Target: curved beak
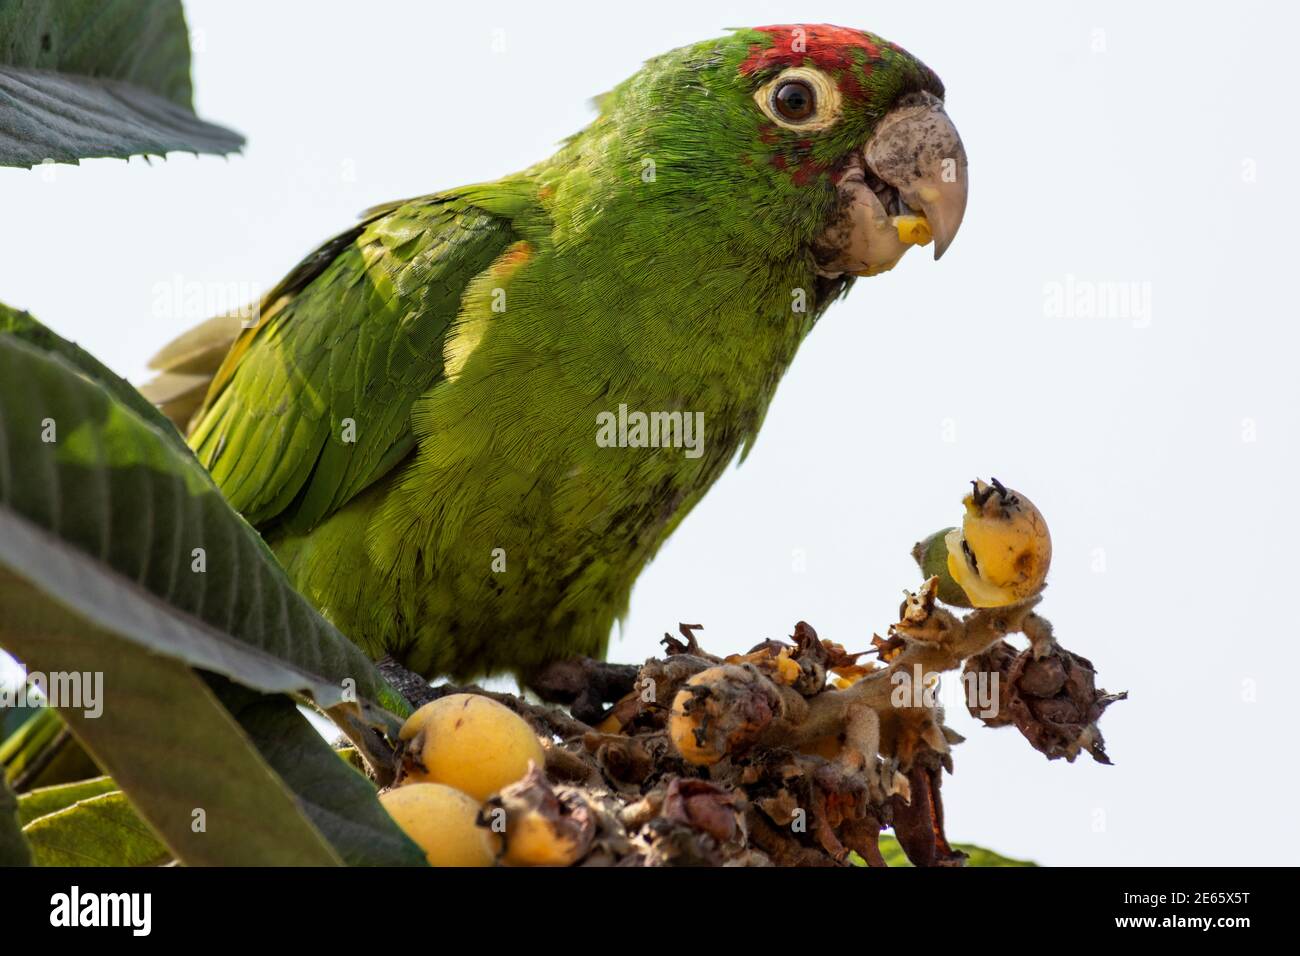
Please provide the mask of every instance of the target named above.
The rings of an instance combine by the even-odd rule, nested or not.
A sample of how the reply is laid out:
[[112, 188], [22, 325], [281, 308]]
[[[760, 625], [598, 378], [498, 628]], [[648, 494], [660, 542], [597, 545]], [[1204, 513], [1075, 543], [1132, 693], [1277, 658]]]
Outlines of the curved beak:
[[907, 95], [883, 118], [863, 149], [865, 163], [877, 178], [895, 189], [907, 206], [924, 214], [935, 243], [935, 260], [947, 251], [959, 228], [966, 208], [968, 187], [967, 157], [958, 132], [944, 110], [943, 101], [929, 93], [921, 92]]

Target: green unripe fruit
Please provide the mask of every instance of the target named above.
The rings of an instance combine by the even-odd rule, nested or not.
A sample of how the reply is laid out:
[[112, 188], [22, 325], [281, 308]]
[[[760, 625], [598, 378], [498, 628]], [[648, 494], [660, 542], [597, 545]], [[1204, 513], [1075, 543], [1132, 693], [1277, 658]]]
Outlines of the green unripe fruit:
[[948, 549], [944, 538], [955, 528], [946, 528], [934, 533], [914, 546], [912, 553], [925, 578], [938, 577], [937, 597], [944, 603], [956, 607], [971, 608], [972, 604], [966, 593], [953, 579], [948, 566]]

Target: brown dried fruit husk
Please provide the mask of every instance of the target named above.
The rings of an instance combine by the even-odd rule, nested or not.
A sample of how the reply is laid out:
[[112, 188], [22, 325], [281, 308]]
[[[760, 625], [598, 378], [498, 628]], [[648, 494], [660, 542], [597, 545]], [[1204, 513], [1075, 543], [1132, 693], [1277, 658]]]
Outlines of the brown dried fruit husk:
[[961, 866], [967, 855], [950, 847], [944, 832], [943, 811], [940, 788], [942, 770], [936, 755], [931, 754], [929, 759], [918, 759], [907, 775], [911, 800], [906, 800], [899, 794], [891, 798], [894, 830], [900, 845], [912, 863], [918, 867], [943, 866]]
[[1100, 763], [1110, 764], [1097, 722], [1110, 703], [1127, 698], [1127, 692], [1112, 694], [1095, 686], [1095, 669], [1090, 661], [1055, 644], [1041, 657], [1036, 657], [1032, 647], [1020, 652], [1004, 640], [982, 654], [968, 659], [964, 669], [967, 674], [979, 674], [986, 680], [996, 675], [998, 682], [997, 712], [991, 716], [982, 716], [980, 706], [968, 700], [967, 707], [972, 715], [990, 727], [1014, 725], [1035, 749], [1052, 759], [1064, 758], [1071, 763], [1083, 749]]
[[737, 793], [705, 780], [676, 778], [668, 786], [662, 806], [662, 814], [665, 819], [684, 824], [711, 836], [720, 843], [727, 843], [736, 838], [740, 831], [736, 808], [744, 804], [743, 798]]

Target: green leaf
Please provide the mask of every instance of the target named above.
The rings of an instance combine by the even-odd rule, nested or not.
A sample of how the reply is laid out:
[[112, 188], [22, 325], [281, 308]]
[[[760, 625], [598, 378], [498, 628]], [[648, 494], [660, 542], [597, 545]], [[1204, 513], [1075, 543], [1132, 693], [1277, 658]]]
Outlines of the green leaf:
[[14, 794], [1, 777], [0, 780], [0, 867], [9, 866], [26, 866], [31, 864], [32, 860], [31, 850], [21, 831], [21, 824], [17, 815], [18, 807]]
[[94, 777], [101, 772], [68, 731], [54, 710], [44, 707], [35, 711], [17, 731], [0, 743], [0, 764], [5, 782], [18, 792]]
[[0, 0], [0, 64], [122, 80], [188, 109], [192, 107], [188, 32], [180, 0]]
[[223, 154], [239, 150], [244, 140], [238, 133], [196, 118], [192, 106], [189, 35], [180, 0], [0, 0], [0, 165], [30, 166], [46, 161], [75, 162], [82, 158], [161, 154], [174, 150]]
[[953, 844], [954, 848], [962, 851], [968, 854], [967, 866], [974, 867], [1035, 867], [1039, 865], [1031, 861], [1019, 860], [1003, 856], [993, 851], [969, 844]]
[[281, 695], [263, 695], [213, 676], [207, 682], [251, 738], [264, 759], [297, 796], [301, 809], [348, 865], [425, 866], [427, 856], [395, 824], [378, 802], [374, 785], [326, 742], [291, 700]]
[[42, 324], [26, 311], [21, 311], [0, 303], [0, 333], [8, 333], [30, 344], [40, 351], [58, 355], [64, 358], [82, 374], [98, 384], [142, 418], [145, 422], [156, 426], [183, 454], [193, 454], [181, 435], [167, 418], [132, 385], [105, 366], [94, 357], [76, 344], [62, 338]]
[[[1032, 867], [1038, 865], [1032, 862], [1012, 859], [983, 848], [968, 844], [953, 844], [953, 847], [966, 853], [969, 857], [964, 864], [968, 867]], [[888, 866], [912, 867], [911, 863], [896, 839], [889, 834], [881, 834], [879, 841], [879, 848]]]
[[178, 859], [195, 865], [331, 865], [340, 858], [304, 815], [294, 795], [261, 757], [249, 738], [200, 677], [182, 662], [150, 652], [104, 631], [49, 599], [48, 595], [0, 568], [0, 592], [4, 593], [2, 639], [36, 670], [51, 673], [102, 674], [104, 696], [98, 717], [74, 706], [59, 707], [59, 713], [93, 757], [125, 791]]
[[[348, 758], [356, 752], [341, 753], [332, 749], [287, 696], [259, 694], [210, 674], [205, 682], [244, 730], [262, 757], [291, 789], [298, 807], [349, 865], [425, 865], [425, 854], [396, 827], [377, 801], [374, 787]], [[30, 791], [19, 796], [18, 818], [21, 825], [82, 800], [118, 789], [116, 781], [104, 776]], [[170, 763], [168, 751], [146, 743], [137, 747], [135, 756]]]
[[[266, 693], [305, 693], [347, 729], [360, 722], [394, 732], [399, 724], [389, 709], [406, 711], [405, 702], [387, 686], [368, 658], [323, 618], [296, 592], [261, 537], [230, 508], [198, 460], [178, 445], [171, 425], [151, 424], [115, 399], [60, 354], [38, 350], [28, 341], [0, 332], [0, 563], [73, 611], [118, 636]], [[7, 630], [0, 601], [0, 644]]]
[[35, 863], [40, 866], [150, 866], [162, 864], [172, 859], [169, 850], [139, 817], [123, 793], [113, 790], [78, 801], [36, 819], [24, 827], [23, 833], [30, 845]]
[[[395, 732], [399, 721], [385, 706], [408, 710], [363, 654], [317, 614], [292, 587], [260, 537], [230, 509], [196, 459], [152, 408], [140, 415], [113, 397], [127, 386], [84, 353], [10, 309], [8, 332], [0, 332], [0, 640], [36, 671], [103, 673], [105, 706], [97, 719], [65, 705], [59, 710], [90, 753], [132, 799], [178, 858], [188, 863], [423, 863], [423, 855], [383, 812], [370, 782], [338, 758], [285, 694], [308, 694], [355, 739], [374, 744], [372, 726]], [[194, 547], [203, 548], [206, 569], [194, 571]], [[200, 809], [208, 827], [196, 834], [190, 826]], [[49, 442], [32, 440], [31, 427], [46, 431]]]
[[39, 711], [38, 707], [27, 705], [0, 708], [0, 753], [3, 753], [3, 744], [29, 719]]
[[0, 766], [4, 767], [6, 781], [12, 783], [17, 776], [27, 770], [29, 764], [34, 757], [50, 745], [59, 732], [60, 726], [57, 721], [53, 722], [40, 717], [46, 711], [42, 708], [25, 708], [29, 715], [0, 744]]
[[24, 826], [38, 818], [66, 808], [80, 801], [118, 790], [116, 783], [106, 775], [95, 778], [36, 789], [18, 796], [17, 813], [19, 825]]

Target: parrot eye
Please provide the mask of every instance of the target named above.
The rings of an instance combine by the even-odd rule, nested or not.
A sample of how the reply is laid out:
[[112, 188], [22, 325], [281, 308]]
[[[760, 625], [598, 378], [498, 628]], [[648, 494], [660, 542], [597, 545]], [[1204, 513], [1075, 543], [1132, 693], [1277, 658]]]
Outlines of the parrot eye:
[[801, 122], [816, 113], [816, 97], [811, 86], [799, 79], [790, 79], [777, 87], [772, 97], [772, 108], [791, 122]]
[[819, 69], [801, 66], [787, 69], [754, 91], [754, 101], [763, 114], [779, 126], [804, 134], [818, 132], [828, 129], [836, 123], [842, 111], [842, 97], [833, 79]]
[[802, 80], [790, 80], [780, 84], [773, 93], [772, 103], [774, 110], [787, 120], [793, 122], [801, 122], [813, 115], [816, 109], [816, 100], [814, 91], [808, 83]]

